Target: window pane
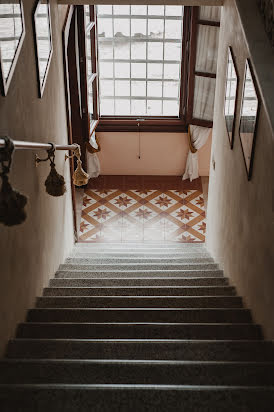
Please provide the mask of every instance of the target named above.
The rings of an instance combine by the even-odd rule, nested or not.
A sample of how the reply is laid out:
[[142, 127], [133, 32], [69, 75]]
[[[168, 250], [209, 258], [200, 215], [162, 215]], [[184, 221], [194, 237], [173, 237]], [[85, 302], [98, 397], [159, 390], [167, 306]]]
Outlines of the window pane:
[[165, 43], [165, 60], [171, 60], [180, 61], [181, 57], [181, 44], [177, 43]]
[[179, 104], [178, 100], [176, 101], [170, 101], [164, 100], [163, 103], [163, 115], [166, 116], [177, 116], [177, 114], [179, 111]]
[[112, 6], [110, 5], [98, 5], [97, 8], [97, 13], [98, 15], [103, 14], [112, 14]]
[[114, 58], [117, 59], [129, 60], [130, 56], [130, 46], [129, 42], [127, 43], [123, 43], [115, 41], [114, 46]]
[[203, 77], [199, 76], [195, 76], [194, 100], [193, 117], [199, 119], [207, 120], [212, 121], [213, 119], [214, 100], [215, 92], [215, 82], [216, 82], [214, 78]]
[[147, 111], [149, 115], [153, 115], [157, 116], [162, 115], [162, 100], [148, 100], [147, 107]]
[[97, 7], [100, 13], [105, 13], [103, 17], [97, 16], [99, 30], [98, 47], [100, 98], [103, 99], [101, 114], [106, 114], [107, 107], [116, 116], [130, 115], [135, 116], [179, 116], [179, 97], [181, 66], [182, 19], [183, 13], [183, 6], [145, 5], [133, 5], [129, 6], [112, 5], [114, 6]]
[[146, 96], [146, 82], [144, 81], [131, 81], [131, 95], [134, 96]]
[[114, 100], [112, 99], [103, 99], [101, 96], [100, 103], [100, 114], [103, 115], [114, 115]]
[[150, 97], [162, 97], [162, 82], [158, 81], [148, 81], [147, 84], [147, 95]]
[[119, 63], [115, 63], [115, 77], [120, 78], [125, 78], [130, 77], [130, 64], [128, 63], [117, 62]]
[[100, 92], [101, 96], [113, 96], [114, 94], [114, 81], [112, 80], [101, 80], [100, 85]]
[[219, 27], [210, 26], [204, 25], [198, 25], [198, 35], [196, 57], [196, 68], [195, 66], [196, 71], [216, 73], [217, 67], [218, 48], [219, 36]]
[[115, 81], [115, 95], [118, 96], [130, 96], [130, 83], [131, 82], [122, 80], [120, 81]]
[[146, 76], [146, 64], [144, 63], [131, 63], [131, 77], [134, 78], [145, 78]]
[[148, 60], [163, 60], [163, 43], [158, 43], [154, 42], [152, 43], [148, 43]]
[[182, 35], [182, 21], [178, 20], [166, 20], [165, 23], [165, 38], [168, 39], [181, 39]]
[[115, 103], [115, 114], [120, 115], [130, 115], [130, 100], [128, 99], [117, 99]]
[[175, 81], [166, 81], [165, 83], [164, 81], [164, 86], [163, 91], [164, 97], [171, 97], [178, 98], [179, 96], [179, 91], [180, 83]]
[[144, 42], [136, 42], [131, 43], [131, 58], [134, 60], [145, 60], [146, 58], [146, 43]]
[[147, 20], [143, 19], [133, 19], [135, 18], [131, 19], [131, 36], [137, 38], [141, 38], [147, 35]]
[[163, 67], [162, 64], [154, 63], [148, 63], [148, 78], [162, 78]]
[[221, 8], [222, 7], [212, 6], [200, 6], [200, 8], [199, 19], [204, 20], [220, 22]]
[[100, 62], [99, 68], [100, 72], [100, 78], [113, 78], [113, 63]]

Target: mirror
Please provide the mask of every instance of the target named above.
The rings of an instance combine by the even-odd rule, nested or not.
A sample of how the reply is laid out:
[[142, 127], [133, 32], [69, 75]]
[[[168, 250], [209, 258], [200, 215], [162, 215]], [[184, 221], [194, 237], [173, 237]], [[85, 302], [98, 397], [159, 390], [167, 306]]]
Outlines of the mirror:
[[232, 150], [233, 146], [235, 127], [236, 106], [238, 87], [238, 76], [231, 47], [229, 47], [228, 50], [227, 68], [226, 81], [225, 101], [224, 108], [224, 112], [226, 127], [230, 144]]
[[50, 9], [49, 0], [39, 0], [37, 3], [34, 15], [34, 24], [36, 44], [37, 69], [38, 75], [39, 96], [42, 97], [46, 82], [48, 72], [52, 55], [52, 37], [51, 30]]
[[25, 30], [23, 8], [21, 0], [10, 1], [8, 0], [0, 3], [0, 75], [1, 91], [4, 96], [7, 95], [8, 90], [16, 64], [23, 42], [25, 35]]
[[260, 102], [254, 75], [249, 60], [246, 61], [245, 76], [243, 91], [242, 104], [241, 108], [240, 125], [240, 139], [245, 163], [248, 179], [251, 179], [253, 159], [254, 157], [255, 141]]

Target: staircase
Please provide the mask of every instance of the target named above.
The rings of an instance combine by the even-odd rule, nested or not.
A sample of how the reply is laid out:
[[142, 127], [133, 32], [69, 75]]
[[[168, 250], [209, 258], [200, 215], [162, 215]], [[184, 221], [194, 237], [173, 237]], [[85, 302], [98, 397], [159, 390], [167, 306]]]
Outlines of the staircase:
[[211, 411], [229, 412], [242, 411], [274, 411], [274, 343], [263, 340], [260, 327], [252, 322], [250, 311], [244, 308], [242, 300], [201, 244], [77, 244], [72, 254], [60, 268], [41, 297], [37, 298], [36, 307], [29, 310], [26, 323], [19, 324], [15, 338], [9, 342], [5, 358], [0, 361], [0, 412], [42, 412], [109, 411], [130, 412], [155, 411], [159, 412], [180, 411], [186, 412]]

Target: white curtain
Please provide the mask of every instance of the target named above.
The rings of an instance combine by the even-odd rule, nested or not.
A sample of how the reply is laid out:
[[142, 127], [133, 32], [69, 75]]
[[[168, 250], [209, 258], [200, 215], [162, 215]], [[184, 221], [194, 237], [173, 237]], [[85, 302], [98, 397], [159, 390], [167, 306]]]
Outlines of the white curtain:
[[189, 133], [192, 146], [196, 151], [194, 154], [190, 149], [189, 151], [187, 159], [185, 172], [183, 176], [182, 180], [190, 179], [191, 181], [199, 177], [198, 168], [198, 150], [203, 147], [207, 140], [211, 132], [211, 128], [207, 128], [193, 125], [189, 125]]
[[[91, 154], [88, 150], [87, 153], [87, 173], [89, 174], [90, 178], [95, 178], [99, 176], [100, 174], [100, 162], [96, 152], [92, 153]], [[96, 151], [100, 150], [95, 137], [95, 132], [94, 132], [91, 137], [89, 141], [90, 144], [92, 148]]]

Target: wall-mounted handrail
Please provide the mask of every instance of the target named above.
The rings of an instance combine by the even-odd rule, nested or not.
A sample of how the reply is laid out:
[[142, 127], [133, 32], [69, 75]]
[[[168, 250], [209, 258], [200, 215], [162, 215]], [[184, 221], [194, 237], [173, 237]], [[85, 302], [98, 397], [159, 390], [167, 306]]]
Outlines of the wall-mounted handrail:
[[[38, 143], [34, 142], [22, 141], [15, 140], [13, 141], [14, 145], [14, 149], [29, 149], [38, 150], [36, 149], [48, 150], [52, 148], [51, 144], [47, 143]], [[58, 150], [75, 150], [78, 146], [73, 144], [71, 145], [55, 145], [55, 149]], [[5, 146], [5, 140], [1, 138], [0, 139], [0, 148]]]

